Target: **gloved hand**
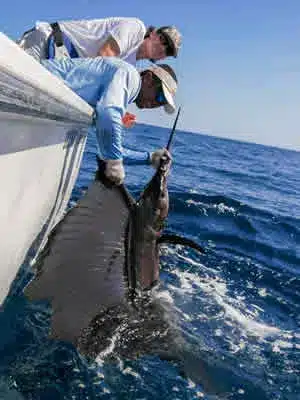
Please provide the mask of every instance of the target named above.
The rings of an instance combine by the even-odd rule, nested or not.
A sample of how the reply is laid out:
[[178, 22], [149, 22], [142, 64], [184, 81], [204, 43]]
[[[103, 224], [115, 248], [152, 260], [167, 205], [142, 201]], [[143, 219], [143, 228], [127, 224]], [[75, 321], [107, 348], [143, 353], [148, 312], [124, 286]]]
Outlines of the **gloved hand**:
[[159, 149], [151, 153], [150, 154], [150, 162], [153, 167], [154, 168], [158, 168], [160, 164], [162, 156], [163, 157], [168, 157], [166, 158], [170, 160], [172, 159], [171, 155], [167, 149], [163, 148], [164, 149]]
[[106, 160], [105, 174], [108, 179], [117, 185], [119, 185], [123, 182], [125, 177], [125, 173], [122, 160], [119, 160], [115, 159], [117, 160]]

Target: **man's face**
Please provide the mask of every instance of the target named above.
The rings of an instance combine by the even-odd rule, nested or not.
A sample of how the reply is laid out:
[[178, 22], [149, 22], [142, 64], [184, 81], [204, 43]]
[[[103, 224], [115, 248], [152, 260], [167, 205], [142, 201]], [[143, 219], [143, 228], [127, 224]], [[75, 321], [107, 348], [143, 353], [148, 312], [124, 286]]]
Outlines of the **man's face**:
[[146, 71], [141, 77], [142, 82], [140, 91], [137, 98], [135, 102], [138, 108], [157, 108], [167, 103], [164, 97], [160, 80], [153, 75], [151, 71]]
[[147, 58], [152, 59], [150, 60], [157, 61], [163, 59], [167, 57], [167, 43], [163, 35], [159, 34], [157, 34], [154, 30], [153, 33], [152, 31], [147, 39], [146, 51], [147, 53]]

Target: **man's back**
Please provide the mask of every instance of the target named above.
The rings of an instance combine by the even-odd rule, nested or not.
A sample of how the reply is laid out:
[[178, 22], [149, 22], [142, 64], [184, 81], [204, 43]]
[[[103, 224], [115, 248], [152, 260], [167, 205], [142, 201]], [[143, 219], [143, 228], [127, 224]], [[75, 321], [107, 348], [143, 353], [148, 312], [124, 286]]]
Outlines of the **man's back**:
[[[57, 60], [51, 60], [43, 61], [42, 64], [51, 72], [60, 78], [78, 95], [95, 109], [96, 113], [95, 123], [97, 140], [99, 148], [99, 155], [104, 159], [118, 159], [122, 158], [122, 119], [129, 104], [133, 102], [139, 93], [141, 82], [140, 74], [133, 66], [119, 59], [110, 57], [98, 57], [96, 58], [79, 58], [75, 59], [65, 58]], [[143, 159], [148, 158], [144, 154]]]
[[[106, 100], [115, 104], [119, 104], [124, 102], [131, 103], [138, 94], [140, 86], [140, 76], [137, 70], [131, 65], [117, 58], [109, 57], [98, 57], [96, 58], [76, 58], [74, 59], [66, 58], [58, 60], [45, 60], [42, 63], [50, 72], [64, 80], [67, 85], [82, 98], [93, 107], [97, 106], [97, 102], [106, 103]], [[125, 90], [127, 92], [125, 100], [122, 92]], [[123, 104], [126, 108], [128, 104]]]

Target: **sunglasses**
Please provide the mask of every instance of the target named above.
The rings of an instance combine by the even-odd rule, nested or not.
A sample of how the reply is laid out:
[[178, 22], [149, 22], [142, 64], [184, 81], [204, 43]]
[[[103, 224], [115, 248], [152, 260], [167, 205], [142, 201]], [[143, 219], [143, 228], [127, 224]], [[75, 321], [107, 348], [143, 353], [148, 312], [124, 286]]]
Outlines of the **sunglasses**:
[[158, 104], [163, 105], [167, 103], [167, 101], [163, 92], [163, 90], [161, 86], [159, 91], [158, 91], [156, 95], [155, 100]]
[[152, 78], [154, 82], [155, 88], [156, 86], [155, 102], [159, 105], [163, 105], [167, 104], [167, 100], [164, 94], [161, 80], [156, 76], [157, 75], [152, 74]]

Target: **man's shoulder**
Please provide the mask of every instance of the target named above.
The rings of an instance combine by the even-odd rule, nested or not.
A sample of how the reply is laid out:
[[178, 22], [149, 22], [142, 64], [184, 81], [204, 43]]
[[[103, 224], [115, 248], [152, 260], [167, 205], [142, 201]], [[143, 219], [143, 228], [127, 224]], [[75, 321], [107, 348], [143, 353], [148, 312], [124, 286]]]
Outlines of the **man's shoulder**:
[[108, 21], [112, 23], [122, 23], [135, 24], [140, 26], [143, 27], [145, 26], [144, 22], [140, 19], [136, 17], [111, 17], [106, 19], [106, 21]]
[[119, 58], [113, 57], [107, 57], [106, 59], [105, 57], [105, 62], [118, 70], [123, 71], [133, 76], [139, 76], [139, 73], [135, 67], [127, 62]]
[[132, 65], [118, 58], [109, 57], [107, 59], [111, 64], [115, 66], [115, 74], [114, 72], [115, 81], [120, 83], [120, 85], [124, 85], [131, 93], [130, 97], [131, 99], [135, 98], [140, 88], [141, 83], [141, 79], [140, 74], [136, 68]]

